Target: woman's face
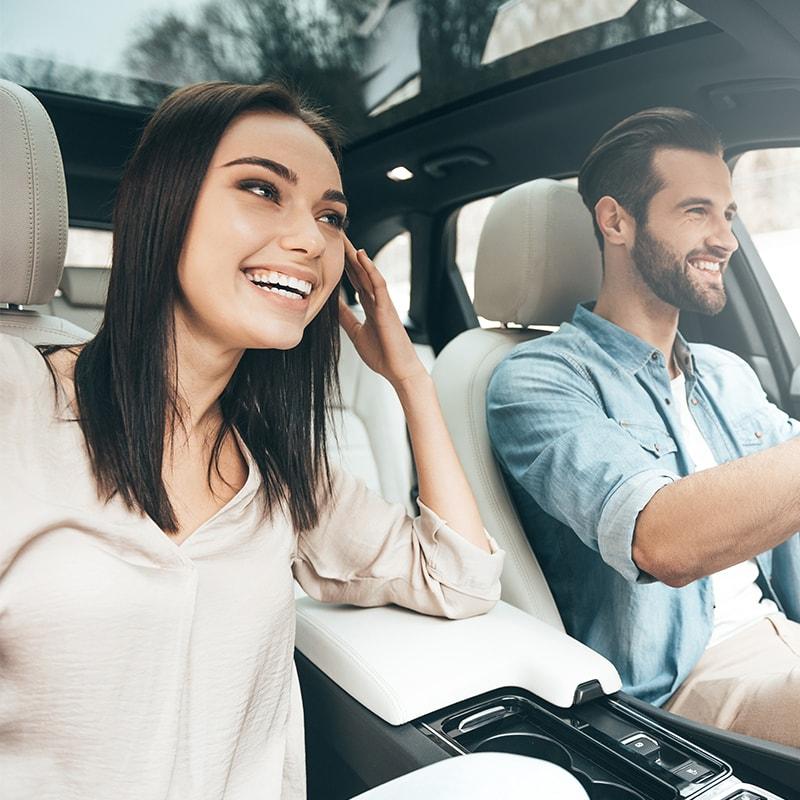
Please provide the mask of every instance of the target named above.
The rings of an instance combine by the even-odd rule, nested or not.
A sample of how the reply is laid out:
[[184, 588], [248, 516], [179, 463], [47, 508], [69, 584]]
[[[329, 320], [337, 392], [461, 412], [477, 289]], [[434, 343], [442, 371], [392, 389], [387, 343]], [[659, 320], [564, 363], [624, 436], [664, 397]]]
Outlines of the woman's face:
[[176, 310], [178, 324], [206, 345], [228, 351], [249, 348], [290, 349], [299, 343], [306, 327], [320, 310], [340, 280], [344, 259], [344, 225], [347, 209], [336, 162], [321, 138], [299, 119], [272, 112], [249, 112], [235, 119], [222, 136], [201, 187], [177, 269], [182, 296]]

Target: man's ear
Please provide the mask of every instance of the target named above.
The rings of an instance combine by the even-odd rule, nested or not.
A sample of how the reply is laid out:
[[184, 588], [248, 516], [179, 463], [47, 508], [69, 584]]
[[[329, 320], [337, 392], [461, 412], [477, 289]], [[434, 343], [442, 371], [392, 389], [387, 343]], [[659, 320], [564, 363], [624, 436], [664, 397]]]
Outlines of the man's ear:
[[609, 245], [618, 245], [633, 247], [635, 232], [635, 224], [632, 217], [613, 197], [604, 196], [599, 199], [594, 208], [595, 218], [600, 229]]

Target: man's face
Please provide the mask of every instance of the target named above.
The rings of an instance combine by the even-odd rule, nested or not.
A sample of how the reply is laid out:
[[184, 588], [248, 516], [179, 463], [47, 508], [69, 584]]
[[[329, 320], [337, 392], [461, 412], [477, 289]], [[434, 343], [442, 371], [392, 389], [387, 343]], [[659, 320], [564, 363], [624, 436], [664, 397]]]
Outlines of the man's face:
[[653, 293], [664, 302], [680, 310], [712, 314], [720, 313], [726, 302], [723, 277], [731, 255], [739, 247], [730, 227], [736, 210], [732, 195], [730, 173], [725, 163], [719, 156], [684, 150], [662, 149], [653, 156], [653, 168], [662, 179], [663, 187], [650, 201], [646, 223], [637, 227], [635, 241], [631, 254], [635, 266]]

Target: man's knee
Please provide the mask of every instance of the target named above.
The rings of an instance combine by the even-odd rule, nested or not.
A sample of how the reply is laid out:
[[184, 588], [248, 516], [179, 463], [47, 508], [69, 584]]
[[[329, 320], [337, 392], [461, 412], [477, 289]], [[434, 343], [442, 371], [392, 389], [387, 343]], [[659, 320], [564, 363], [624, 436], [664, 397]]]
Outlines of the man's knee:
[[800, 726], [797, 721], [800, 717], [800, 667], [793, 667], [787, 671], [760, 675], [747, 676], [740, 680], [731, 692], [730, 707], [734, 713], [730, 720], [720, 719], [720, 726], [747, 735], [800, 748]]

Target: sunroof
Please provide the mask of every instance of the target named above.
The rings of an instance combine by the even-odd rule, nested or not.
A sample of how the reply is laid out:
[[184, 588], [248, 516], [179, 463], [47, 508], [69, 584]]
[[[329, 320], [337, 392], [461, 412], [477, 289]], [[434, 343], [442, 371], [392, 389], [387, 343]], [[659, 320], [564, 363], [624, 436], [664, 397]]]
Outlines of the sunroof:
[[574, 59], [703, 21], [701, 17], [676, 0], [373, 0], [129, 0], [123, 3], [89, 0], [54, 3], [50, 0], [0, 0], [0, 76], [27, 86], [139, 106], [153, 106], [176, 87], [202, 80], [219, 79], [255, 83], [284, 76], [337, 116], [353, 140], [475, 93]]

